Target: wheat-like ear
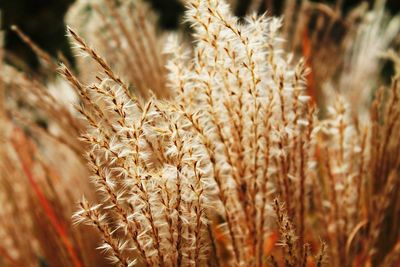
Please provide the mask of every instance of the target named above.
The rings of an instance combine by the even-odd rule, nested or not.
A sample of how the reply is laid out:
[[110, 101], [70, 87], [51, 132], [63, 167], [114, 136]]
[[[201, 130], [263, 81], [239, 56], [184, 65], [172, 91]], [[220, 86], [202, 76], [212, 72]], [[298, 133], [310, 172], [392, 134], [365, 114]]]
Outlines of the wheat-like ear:
[[297, 249], [297, 244], [298, 238], [296, 235], [295, 230], [292, 223], [288, 217], [287, 213], [282, 204], [278, 199], [275, 199], [273, 208], [275, 212], [277, 223], [281, 237], [281, 244], [283, 248], [285, 260], [285, 264], [288, 266], [295, 266], [300, 264], [299, 257], [299, 252]]
[[112, 231], [109, 226], [104, 215], [100, 214], [98, 210], [99, 206], [90, 206], [86, 199], [82, 199], [79, 205], [81, 209], [78, 213], [75, 214], [75, 220], [80, 223], [80, 222], [84, 222], [97, 228], [102, 237], [104, 244], [98, 248], [110, 253], [110, 259], [112, 262], [120, 264], [122, 266], [127, 267], [136, 263], [128, 259], [124, 253], [125, 248], [126, 244], [121, 242], [117, 239], [112, 236]]
[[316, 259], [316, 266], [321, 267], [326, 263], [326, 245], [324, 242], [321, 242], [321, 246], [317, 256]]
[[81, 37], [69, 27], [67, 27], [67, 32], [76, 43], [77, 49], [82, 52], [91, 57], [104, 71], [107, 76], [121, 86], [124, 90], [127, 95], [130, 95], [128, 87], [112, 70], [110, 66], [107, 63], [96, 51], [89, 47]]

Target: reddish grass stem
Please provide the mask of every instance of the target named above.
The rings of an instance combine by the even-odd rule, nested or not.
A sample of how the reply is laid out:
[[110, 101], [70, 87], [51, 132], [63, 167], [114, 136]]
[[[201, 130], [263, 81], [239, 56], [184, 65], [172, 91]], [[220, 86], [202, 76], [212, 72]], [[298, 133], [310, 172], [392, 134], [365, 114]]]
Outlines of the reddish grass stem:
[[51, 205], [46, 197], [40, 188], [27, 164], [26, 163], [20, 153], [20, 150], [14, 142], [12, 144], [15, 151], [21, 164], [23, 172], [27, 178], [44, 211], [51, 224], [54, 228], [56, 232], [59, 236], [62, 242], [71, 258], [74, 267], [83, 267], [83, 266], [75, 250], [71, 241], [68, 236], [67, 232], [65, 228], [58, 219]]

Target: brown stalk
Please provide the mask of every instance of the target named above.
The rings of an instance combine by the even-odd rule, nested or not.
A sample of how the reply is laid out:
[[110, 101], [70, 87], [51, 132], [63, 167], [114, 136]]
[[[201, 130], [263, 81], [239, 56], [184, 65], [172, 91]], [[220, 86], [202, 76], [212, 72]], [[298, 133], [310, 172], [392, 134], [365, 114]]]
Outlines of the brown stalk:
[[19, 153], [19, 149], [14, 142], [12, 144], [17, 155], [23, 171], [34, 191], [45, 213], [55, 230], [67, 251], [75, 267], [79, 267], [83, 266], [68, 235], [66, 230], [63, 225], [59, 220], [56, 215], [51, 205], [39, 186], [36, 181], [33, 175], [23, 159]]
[[265, 237], [264, 229], [266, 209], [268, 189], [269, 176], [268, 172], [270, 168], [270, 157], [271, 141], [270, 137], [271, 125], [272, 108], [273, 104], [273, 97], [271, 93], [269, 96], [269, 102], [266, 108], [266, 114], [264, 114], [264, 118], [263, 122], [264, 126], [264, 132], [263, 136], [265, 140], [265, 147], [263, 152], [264, 156], [263, 173], [262, 177], [261, 190], [261, 194], [262, 198], [258, 233], [259, 237], [258, 242], [258, 266], [262, 266], [262, 263], [264, 255], [264, 235]]
[[7, 251], [6, 249], [1, 246], [0, 247], [0, 255], [1, 255], [10, 263], [12, 267], [22, 267], [23, 265], [21, 264], [12, 257], [10, 255]]
[[123, 63], [124, 63], [125, 69], [129, 69], [132, 68], [133, 70], [129, 72], [129, 74], [132, 80], [131, 80], [136, 86], [140, 88], [144, 87], [143, 82], [138, 75], [139, 71], [137, 70], [138, 66], [123, 46], [122, 43], [121, 37], [115, 29], [115, 27], [111, 24], [110, 20], [107, 16], [101, 9], [98, 5], [94, 4], [93, 6], [94, 10], [98, 13], [102, 20], [107, 30], [116, 44], [118, 51], [121, 51], [121, 56], [119, 60]]
[[[116, 21], [118, 26], [122, 33], [125, 37], [131, 49], [131, 50], [137, 59], [139, 65], [143, 68], [139, 68], [139, 72], [141, 75], [142, 79], [146, 79], [146, 77], [152, 77], [152, 79], [154, 79], [149, 72], [147, 67], [148, 65], [144, 62], [142, 54], [134, 41], [132, 37], [132, 34], [130, 34], [128, 29], [124, 22], [124, 21], [120, 13], [117, 9], [115, 5], [115, 1], [113, 0], [106, 0], [105, 2], [110, 10], [112, 15]], [[148, 93], [147, 88], [138, 88], [141, 89], [140, 92], [142, 94], [144, 98], [148, 98]], [[148, 87], [150, 86], [145, 82], [144, 85]]]
[[18, 26], [12, 24], [11, 29], [11, 30], [15, 32], [28, 47], [31, 48], [34, 53], [47, 64], [50, 69], [50, 70], [55, 71], [57, 70], [58, 66], [50, 55], [42, 49], [36, 44], [24, 33], [20, 30]]
[[237, 265], [240, 261], [240, 254], [232, 219], [233, 219], [228, 204], [228, 197], [225, 190], [224, 185], [220, 171], [215, 156], [215, 147], [204, 131], [204, 128], [200, 126], [198, 122], [193, 118], [193, 115], [184, 112], [185, 117], [190, 121], [196, 131], [199, 133], [203, 140], [203, 144], [207, 152], [213, 171], [213, 177], [216, 183], [218, 190], [218, 197], [222, 203], [224, 210], [223, 212], [226, 219], [232, 246], [236, 263]]

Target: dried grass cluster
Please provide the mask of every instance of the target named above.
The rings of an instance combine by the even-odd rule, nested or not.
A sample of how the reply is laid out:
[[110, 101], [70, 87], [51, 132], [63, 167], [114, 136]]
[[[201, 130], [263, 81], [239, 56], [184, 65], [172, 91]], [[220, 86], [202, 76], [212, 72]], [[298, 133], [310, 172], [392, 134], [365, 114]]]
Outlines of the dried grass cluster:
[[[138, 3], [132, 21], [124, 21], [122, 15], [131, 10], [129, 4], [118, 6], [107, 0], [105, 6], [96, 6], [96, 11], [111, 37], [99, 43], [106, 60], [70, 27], [68, 33], [77, 51], [92, 61], [79, 77], [69, 66], [61, 65], [59, 71], [77, 93], [76, 109], [80, 115], [68, 110], [63, 111], [65, 118], [54, 118], [59, 129], [66, 134], [70, 124], [79, 123], [75, 132], [62, 139], [56, 134], [51, 135], [70, 149], [76, 158], [84, 151], [97, 195], [80, 201], [80, 210], [74, 214], [74, 221], [94, 226], [101, 239], [100, 249], [104, 251], [111, 263], [120, 266], [393, 266], [399, 265], [400, 247], [399, 216], [400, 212], [399, 185], [400, 149], [400, 108], [398, 79], [394, 78], [391, 86], [377, 89], [371, 105], [365, 99], [353, 105], [353, 96], [342, 89], [326, 90], [326, 114], [319, 113], [315, 93], [309, 61], [285, 52], [281, 18], [251, 15], [242, 20], [232, 15], [229, 6], [222, 0], [186, 0], [185, 20], [191, 27], [191, 44], [184, 37], [174, 34], [170, 35], [161, 54], [155, 30], [143, 16], [143, 6]], [[65, 245], [71, 266], [97, 266], [86, 257], [80, 242]], [[59, 103], [47, 109], [53, 101], [47, 102], [42, 89], [35, 95], [47, 115], [58, 114]], [[78, 131], [85, 146], [72, 142]], [[95, 35], [88, 39], [96, 44]], [[325, 79], [332, 81], [333, 74]]]

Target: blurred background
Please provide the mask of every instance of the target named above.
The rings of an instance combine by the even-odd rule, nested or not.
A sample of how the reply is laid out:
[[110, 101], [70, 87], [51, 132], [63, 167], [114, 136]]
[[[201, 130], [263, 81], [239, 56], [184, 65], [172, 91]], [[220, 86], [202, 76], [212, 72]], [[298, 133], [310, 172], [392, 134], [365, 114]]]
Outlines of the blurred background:
[[[55, 56], [60, 52], [69, 59], [70, 62], [74, 62], [68, 42], [65, 33], [65, 24], [63, 19], [69, 7], [73, 4], [74, 0], [0, 0], [1, 20], [2, 28], [5, 32], [6, 61], [11, 61], [20, 68], [35, 70], [38, 66], [38, 60], [34, 54], [20, 39], [14, 32], [10, 31], [10, 26], [14, 24], [19, 26], [21, 30], [29, 36], [32, 40], [51, 54]], [[159, 15], [159, 22], [161, 27], [168, 29], [173, 29], [178, 26], [184, 9], [180, 0], [145, 0], [152, 5]], [[262, 3], [259, 12], [263, 14], [268, 6], [269, 12], [275, 15], [281, 15], [284, 0], [264, 0], [265, 3]], [[235, 9], [235, 13], [240, 16], [243, 16], [249, 8], [252, 0], [240, 0]], [[369, 2], [371, 8], [373, 1], [353, 0], [344, 0], [343, 5], [343, 9], [344, 15], [353, 7], [363, 2]], [[393, 14], [400, 12], [400, 0], [387, 0], [387, 9]], [[329, 4], [333, 4], [334, 0], [326, 1], [315, 1]]]
[[[71, 103], [79, 104], [84, 103], [61, 76], [57, 76], [58, 59], [71, 66], [71, 70], [83, 84], [91, 84], [98, 73], [98, 66], [87, 57], [74, 57], [74, 53], [66, 36], [66, 21], [94, 48], [127, 83], [139, 90], [157, 89], [161, 99], [170, 93], [165, 86], [165, 69], [166, 59], [162, 53], [162, 48], [165, 43], [165, 30], [178, 29], [187, 34], [186, 27], [181, 24], [184, 7], [181, 0], [0, 0], [1, 28], [5, 35], [5, 54], [0, 48], [0, 58], [4, 56], [7, 64], [0, 64], [0, 124], [5, 131], [0, 131], [0, 238], [0, 267], [7, 266], [72, 266], [70, 259], [81, 257], [93, 266], [99, 267], [108, 266], [96, 248], [98, 236], [71, 224], [71, 214], [76, 211], [76, 202], [83, 193], [90, 200], [99, 201], [89, 181], [89, 172], [84, 155], [87, 148], [78, 138], [82, 132], [86, 132], [87, 125], [72, 107]], [[285, 17], [281, 36], [287, 41], [281, 46], [295, 57], [292, 63], [301, 57], [306, 59], [304, 63], [310, 71], [306, 76], [307, 84], [306, 90], [320, 110], [319, 115], [322, 119], [328, 118], [327, 106], [332, 106], [338, 94], [351, 104], [358, 126], [358, 119], [370, 121], [369, 113], [372, 99], [377, 89], [383, 85], [389, 86], [394, 75], [400, 76], [400, 0], [225, 0], [233, 3], [235, 15], [242, 17], [250, 11]], [[390, 250], [395, 242], [400, 243], [397, 220], [391, 220], [382, 230], [382, 248], [377, 260]], [[16, 24], [33, 42], [54, 57], [47, 61], [39, 60], [28, 45], [10, 28]], [[126, 6], [140, 1], [146, 1], [157, 13], [158, 28], [154, 26], [154, 18], [146, 5], [142, 5], [137, 13], [125, 13], [134, 10]], [[106, 2], [117, 3], [118, 13], [129, 27], [126, 35]], [[117, 31], [119, 41], [127, 43], [132, 39], [139, 44], [121, 46], [111, 38], [113, 29]], [[152, 44], [150, 56], [143, 55], [144, 65], [137, 59], [142, 56], [142, 44]], [[397, 130], [392, 136], [393, 147], [390, 151], [399, 151]], [[389, 216], [398, 217], [400, 204], [393, 201], [397, 206], [388, 212]], [[136, 21], [148, 23], [147, 35], [141, 34], [144, 27]], [[378, 147], [385, 142], [374, 139], [372, 145]], [[69, 244], [76, 246], [80, 255], [75, 255]], [[377, 197], [382, 195], [380, 189], [386, 189], [386, 185], [375, 191]], [[387, 234], [384, 229], [395, 229], [394, 234]], [[23, 263], [7, 265], [15, 259]], [[358, 260], [358, 249], [351, 254]], [[25, 240], [34, 240], [36, 248], [32, 249], [31, 242]], [[148, 72], [140, 71], [143, 66], [148, 67]], [[110, 21], [101, 18], [102, 11]], [[328, 227], [315, 227], [319, 232]], [[395, 153], [385, 153], [388, 159]], [[28, 265], [37, 261], [40, 265]], [[365, 212], [367, 206], [359, 212]], [[382, 156], [382, 163], [387, 158]], [[360, 264], [351, 266], [368, 266]]]

